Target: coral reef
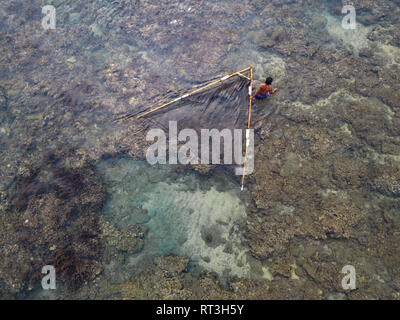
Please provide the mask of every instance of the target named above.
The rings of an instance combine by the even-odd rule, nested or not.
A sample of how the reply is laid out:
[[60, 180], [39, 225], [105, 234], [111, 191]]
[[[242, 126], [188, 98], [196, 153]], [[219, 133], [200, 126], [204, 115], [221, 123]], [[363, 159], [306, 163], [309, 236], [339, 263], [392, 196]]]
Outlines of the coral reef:
[[[40, 285], [41, 266], [54, 263], [62, 284], [56, 298], [91, 298], [268, 299], [273, 298], [288, 299], [400, 299], [399, 245], [400, 177], [400, 30], [398, 1], [347, 0], [339, 1], [290, 0], [214, 1], [56, 1], [57, 29], [46, 31], [40, 28], [40, 1], [11, 0], [0, 3], [0, 254], [0, 297], [5, 298], [24, 297]], [[194, 277], [187, 257], [155, 256], [137, 274], [133, 271], [125, 278], [113, 281], [109, 265], [123, 264], [145, 247], [148, 234], [139, 224], [148, 219], [142, 211], [136, 211], [138, 219], [129, 226], [112, 224], [102, 210], [112, 181], [100, 176], [95, 168], [99, 161], [121, 156], [144, 159], [147, 147], [145, 122], [132, 119], [120, 123], [112, 120], [119, 115], [163, 102], [160, 93], [184, 91], [208, 79], [250, 65], [255, 65], [255, 86], [271, 73], [280, 90], [272, 98], [254, 105], [253, 118], [256, 130], [255, 172], [245, 180], [249, 196], [244, 225], [237, 232], [246, 237], [254, 263], [251, 267], [254, 278], [226, 278], [224, 285], [218, 276], [202, 269]], [[343, 4], [353, 4], [357, 10], [357, 33], [340, 29]], [[340, 286], [341, 268], [352, 263], [357, 269], [357, 290], [345, 291]], [[214, 167], [195, 166], [205, 180], [219, 173]], [[214, 246], [219, 237], [209, 238], [214, 229], [204, 228], [198, 235]], [[188, 169], [176, 168], [170, 176], [187, 175]], [[115, 182], [122, 178], [121, 171], [115, 170]], [[125, 213], [114, 208], [116, 215]]]
[[106, 221], [105, 222], [102, 218], [101, 223], [101, 231], [100, 238], [105, 246], [106, 247], [103, 256], [103, 261], [107, 264], [111, 262], [113, 258], [118, 258], [122, 263], [125, 259], [124, 254], [126, 253], [130, 254], [139, 252], [143, 248], [144, 242], [144, 237], [147, 230], [144, 226], [139, 225], [131, 224], [124, 228], [120, 229], [112, 225]]
[[0, 278], [10, 292], [19, 293], [21, 289], [34, 289], [38, 284], [41, 277], [41, 268], [46, 265], [53, 265], [57, 271], [57, 278], [72, 288], [76, 288], [100, 273], [101, 269], [98, 261], [101, 251], [101, 245], [98, 237], [99, 229], [97, 212], [101, 207], [105, 198], [105, 191], [103, 186], [97, 182], [96, 173], [88, 167], [73, 170], [65, 168], [64, 161], [53, 154], [49, 154], [43, 161], [44, 165], [33, 167], [32, 171], [23, 176], [17, 177], [10, 188], [7, 197], [8, 201], [1, 211], [1, 225], [4, 231], [1, 235], [1, 274]]

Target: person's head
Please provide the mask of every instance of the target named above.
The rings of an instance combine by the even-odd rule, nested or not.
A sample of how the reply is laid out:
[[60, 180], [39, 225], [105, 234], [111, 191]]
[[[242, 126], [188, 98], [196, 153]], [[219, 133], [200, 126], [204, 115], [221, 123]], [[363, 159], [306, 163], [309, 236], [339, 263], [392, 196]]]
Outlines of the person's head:
[[272, 77], [268, 77], [268, 79], [267, 77], [265, 82], [267, 85], [271, 85], [273, 81], [273, 78]]

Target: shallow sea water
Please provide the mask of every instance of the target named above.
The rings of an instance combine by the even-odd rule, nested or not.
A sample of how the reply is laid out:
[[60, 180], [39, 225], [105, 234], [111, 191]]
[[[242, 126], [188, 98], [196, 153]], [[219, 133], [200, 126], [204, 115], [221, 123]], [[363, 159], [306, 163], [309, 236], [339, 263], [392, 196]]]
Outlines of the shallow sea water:
[[[188, 272], [197, 280], [203, 270], [217, 275], [216, 279], [255, 279], [286, 286], [293, 280], [302, 282], [292, 290], [291, 298], [399, 298], [400, 272], [398, 265], [400, 230], [400, 180], [399, 99], [398, 95], [400, 54], [397, 22], [377, 5], [361, 8], [356, 32], [341, 28], [341, 1], [300, 1], [304, 6], [288, 1], [132, 1], [52, 1], [57, 11], [57, 30], [44, 31], [40, 26], [42, 1], [21, 2], [16, 0], [0, 3], [0, 145], [1, 255], [6, 257], [0, 266], [0, 298], [121, 298], [108, 286], [133, 281], [154, 257], [180, 256], [189, 258]], [[209, 79], [242, 69], [254, 65], [255, 87], [270, 74], [279, 90], [277, 95], [253, 107], [253, 118], [256, 129], [256, 172], [246, 180], [248, 191], [240, 193], [239, 178], [221, 167], [205, 175], [173, 165], [150, 166], [144, 159], [142, 135], [136, 134], [136, 123], [112, 121], [117, 115], [164, 102], [162, 94], [187, 90]], [[38, 271], [42, 263], [57, 260], [74, 242], [60, 240], [80, 233], [67, 223], [61, 225], [60, 238], [45, 232], [64, 219], [59, 211], [68, 211], [66, 221], [82, 218], [93, 231], [100, 232], [98, 218], [119, 230], [135, 225], [147, 228], [142, 249], [134, 253], [121, 252], [107, 260], [104, 256], [111, 242], [100, 240], [91, 259], [102, 268], [88, 271], [81, 291], [66, 291], [63, 284], [55, 293], [41, 292]], [[338, 279], [333, 280], [324, 274], [340, 274], [340, 265], [354, 261], [360, 269], [360, 296], [342, 290]], [[92, 199], [87, 193], [80, 199], [81, 185], [92, 184], [105, 188], [96, 188]], [[267, 297], [261, 293], [254, 298], [287, 298], [277, 289]], [[361, 216], [366, 218], [359, 229], [351, 229]], [[321, 205], [331, 197], [335, 203], [327, 209]], [[335, 214], [351, 209], [357, 217]], [[76, 270], [72, 267], [63, 274], [69, 280]], [[332, 228], [322, 220], [332, 214]], [[18, 272], [10, 276], [6, 270], [12, 265]]]
[[103, 211], [105, 218], [111, 223], [121, 227], [131, 224], [142, 224], [148, 228], [144, 247], [141, 252], [131, 257], [131, 264], [140, 263], [140, 259], [147, 255], [167, 255], [171, 254], [188, 256], [193, 262], [210, 271], [215, 272], [220, 275], [249, 276], [249, 266], [246, 260], [246, 250], [243, 244], [243, 240], [238, 226], [246, 217], [245, 203], [236, 184], [227, 177], [222, 176], [202, 179], [195, 172], [184, 175], [176, 173], [173, 165], [162, 165], [150, 166], [145, 161], [124, 159], [99, 162], [98, 169], [104, 175], [108, 192], [108, 199]]

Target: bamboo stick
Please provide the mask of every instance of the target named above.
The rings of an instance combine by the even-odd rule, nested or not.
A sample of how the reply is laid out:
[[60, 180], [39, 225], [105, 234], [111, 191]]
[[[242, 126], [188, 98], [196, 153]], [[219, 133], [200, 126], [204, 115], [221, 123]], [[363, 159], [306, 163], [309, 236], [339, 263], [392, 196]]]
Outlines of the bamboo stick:
[[[249, 106], [248, 125], [247, 130], [250, 130], [251, 122], [251, 118], [252, 98], [252, 92], [253, 72], [253, 68], [254, 67], [250, 66], [250, 78], [249, 97]], [[246, 145], [243, 170], [242, 178], [241, 189], [243, 192], [244, 187], [245, 173], [247, 161], [248, 148], [249, 140], [248, 142], [249, 137], [248, 134], [249, 134], [246, 130]]]
[[250, 80], [250, 78], [240, 73], [238, 73], [238, 77], [239, 76], [248, 80]]

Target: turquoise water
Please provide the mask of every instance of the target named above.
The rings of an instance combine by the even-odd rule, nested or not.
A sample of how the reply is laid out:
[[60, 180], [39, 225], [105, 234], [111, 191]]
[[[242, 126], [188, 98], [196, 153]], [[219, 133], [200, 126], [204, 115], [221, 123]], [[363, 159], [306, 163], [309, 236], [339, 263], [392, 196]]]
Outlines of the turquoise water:
[[[222, 274], [230, 274], [238, 276], [248, 276], [250, 268], [246, 260], [246, 251], [239, 227], [244, 221], [246, 217], [246, 207], [244, 195], [241, 195], [237, 183], [233, 182], [229, 176], [222, 174], [210, 177], [202, 177], [193, 172], [184, 174], [176, 171], [176, 165], [166, 165], [150, 166], [144, 161], [125, 159], [121, 158], [101, 162], [98, 166], [98, 170], [104, 175], [108, 193], [108, 199], [103, 211], [105, 218], [115, 226], [123, 227], [129, 224], [142, 224], [148, 228], [144, 248], [138, 256], [153, 255], [164, 255], [173, 254], [186, 256], [206, 269]], [[132, 261], [139, 259], [134, 256]]]
[[[56, 265], [59, 288], [55, 293], [46, 292], [39, 298], [167, 298], [173, 292], [175, 298], [205, 298], [210, 291], [215, 298], [294, 299], [326, 299], [332, 297], [355, 299], [399, 299], [400, 283], [400, 139], [400, 29], [398, 1], [356, 1], [357, 30], [344, 30], [341, 25], [342, 1], [253, 0], [249, 1], [155, 1], [101, 0], [97, 1], [55, 0], [57, 26], [55, 30], [43, 30], [41, 9], [47, 2], [40, 0], [25, 1], [13, 0], [0, 3], [0, 257], [0, 299], [26, 298], [33, 291], [40, 292], [41, 267], [50, 263]], [[166, 98], [196, 87], [204, 81], [242, 69], [254, 65], [254, 90], [268, 75], [274, 78], [273, 86], [279, 88], [278, 94], [252, 106], [252, 125], [255, 129], [255, 171], [246, 180], [246, 193], [239, 193], [239, 179], [220, 166], [204, 175], [182, 166], [149, 166], [145, 161], [145, 124], [134, 119], [120, 122], [112, 121], [118, 115], [161, 104]], [[346, 291], [341, 286], [341, 267], [353, 263], [358, 273], [358, 290]], [[211, 286], [214, 272], [216, 281], [233, 276], [229, 289]], [[164, 277], [165, 266], [174, 270], [172, 278]], [[185, 256], [193, 278], [183, 281], [187, 274]], [[126, 287], [136, 288], [135, 296], [126, 292]]]

